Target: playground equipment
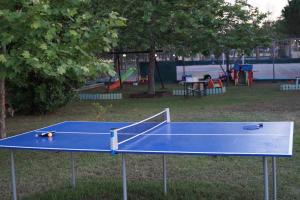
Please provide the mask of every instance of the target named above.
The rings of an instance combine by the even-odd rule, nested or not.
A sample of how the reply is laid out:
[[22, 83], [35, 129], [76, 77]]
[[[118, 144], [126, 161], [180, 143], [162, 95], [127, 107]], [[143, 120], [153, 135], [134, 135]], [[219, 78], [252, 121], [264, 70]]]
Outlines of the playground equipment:
[[139, 76], [139, 83], [142, 84], [148, 84], [149, 78], [148, 80], [148, 75], [147, 75], [143, 77], [140, 75]]
[[206, 88], [210, 89], [215, 88], [222, 88], [223, 86], [222, 80], [221, 78], [217, 79], [212, 79], [211, 75], [207, 74], [204, 75], [204, 79], [206, 82]]
[[222, 88], [223, 86], [222, 80], [220, 79], [215, 80], [211, 79], [210, 80], [209, 78], [207, 87], [208, 89], [215, 88]]
[[107, 87], [108, 92], [114, 91], [115, 90], [119, 88], [120, 88], [122, 82], [126, 82], [128, 78], [129, 80], [130, 76], [136, 72], [136, 68], [129, 68], [125, 73], [120, 75], [121, 77], [120, 79], [111, 84]]
[[[144, 51], [117, 51], [109, 52], [108, 55], [113, 55], [113, 57], [115, 65], [115, 69], [118, 74], [119, 82], [119, 83], [112, 83], [114, 84], [110, 87], [108, 88], [113, 90], [119, 88], [123, 89], [122, 88], [122, 85], [123, 81], [121, 75], [121, 68], [126, 70], [128, 69], [127, 65], [132, 66], [132, 62], [134, 62], [136, 66], [138, 72], [136, 73], [138, 74], [137, 79], [138, 79], [141, 74], [139, 66], [140, 59], [146, 56], [147, 58], [150, 51], [148, 50]], [[159, 78], [163, 88], [163, 83], [161, 78], [158, 65], [155, 62], [156, 66], [156, 69], [158, 73]], [[163, 50], [156, 50], [155, 53], [163, 52]], [[145, 82], [149, 79], [142, 80]], [[136, 84], [140, 81], [136, 80], [138, 81], [134, 84]], [[128, 62], [131, 62], [131, 64], [128, 64]]]
[[253, 83], [253, 65], [247, 64], [235, 64], [233, 69], [234, 77], [234, 82], [236, 86], [239, 85], [246, 85], [251, 86]]
[[295, 80], [295, 84], [284, 84], [280, 85], [280, 90], [283, 91], [299, 90], [300, 90], [300, 77], [296, 77]]

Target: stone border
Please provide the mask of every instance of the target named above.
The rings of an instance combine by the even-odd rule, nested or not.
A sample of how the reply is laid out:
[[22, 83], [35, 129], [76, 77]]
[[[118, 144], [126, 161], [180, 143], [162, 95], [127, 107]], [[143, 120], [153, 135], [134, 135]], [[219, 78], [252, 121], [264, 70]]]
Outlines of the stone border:
[[280, 90], [283, 91], [287, 91], [300, 90], [300, 85], [298, 85], [298, 88], [296, 84], [282, 84], [284, 85], [280, 85]]
[[118, 100], [122, 99], [122, 93], [106, 93], [102, 94], [78, 94], [80, 100]]
[[[217, 95], [226, 93], [226, 87], [221, 87], [223, 88], [214, 88], [208, 89], [201, 91], [201, 96], [204, 96]], [[182, 89], [176, 89], [178, 90], [173, 90], [172, 94], [174, 95], [172, 96], [183, 96], [185, 95], [185, 91]], [[190, 92], [189, 96], [193, 96], [192, 92], [191, 94]], [[197, 94], [194, 95], [197, 96]]]

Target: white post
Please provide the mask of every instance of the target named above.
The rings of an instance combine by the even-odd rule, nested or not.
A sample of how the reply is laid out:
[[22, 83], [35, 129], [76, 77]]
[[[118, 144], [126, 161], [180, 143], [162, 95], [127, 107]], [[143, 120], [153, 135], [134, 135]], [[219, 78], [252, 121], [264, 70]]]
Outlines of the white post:
[[165, 108], [166, 114], [166, 119], [167, 123], [170, 123], [171, 119], [170, 118], [170, 109], [169, 108]]
[[111, 135], [110, 140], [112, 141], [110, 141], [111, 143], [110, 144], [112, 152], [113, 154], [118, 148], [118, 138], [116, 129], [111, 129], [110, 132], [110, 137]]

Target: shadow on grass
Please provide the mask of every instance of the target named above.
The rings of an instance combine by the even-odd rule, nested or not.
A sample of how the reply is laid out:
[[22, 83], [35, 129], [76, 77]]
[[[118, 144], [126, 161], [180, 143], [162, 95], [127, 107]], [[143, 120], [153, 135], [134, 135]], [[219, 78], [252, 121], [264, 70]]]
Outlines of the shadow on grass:
[[[185, 199], [194, 200], [203, 199], [207, 200], [224, 199], [241, 199], [245, 200], [250, 199], [260, 199], [262, 198], [261, 194], [256, 194], [260, 192], [250, 190], [246, 188], [239, 187], [222, 184], [215, 184], [183, 182], [172, 183], [168, 185], [168, 195], [163, 195], [163, 187], [161, 183], [155, 182], [148, 182], [128, 181], [128, 199], [133, 200], [155, 199], [168, 200]], [[58, 188], [49, 190], [42, 193], [39, 193], [25, 197], [24, 200], [101, 200], [105, 199], [113, 200], [122, 199], [122, 187], [120, 182], [104, 181], [98, 182], [93, 181], [89, 182], [79, 182], [75, 189], [68, 187]]]

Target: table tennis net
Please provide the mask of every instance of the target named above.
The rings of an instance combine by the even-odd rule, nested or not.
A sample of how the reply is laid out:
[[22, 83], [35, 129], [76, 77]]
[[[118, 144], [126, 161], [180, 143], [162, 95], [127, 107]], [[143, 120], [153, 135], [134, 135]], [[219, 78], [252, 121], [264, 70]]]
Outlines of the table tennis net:
[[[116, 140], [111, 142], [112, 149], [117, 149], [119, 145], [124, 143], [137, 137], [141, 135], [146, 134], [158, 127], [168, 122], [168, 109], [165, 110], [152, 116], [148, 118], [130, 125], [117, 129], [113, 130], [114, 137], [118, 137], [116, 138], [111, 138], [112, 140]], [[113, 143], [117, 143], [118, 144], [113, 144]]]

